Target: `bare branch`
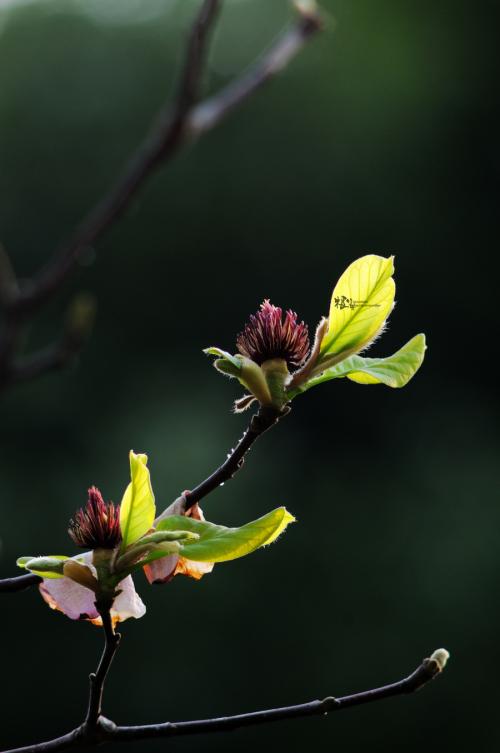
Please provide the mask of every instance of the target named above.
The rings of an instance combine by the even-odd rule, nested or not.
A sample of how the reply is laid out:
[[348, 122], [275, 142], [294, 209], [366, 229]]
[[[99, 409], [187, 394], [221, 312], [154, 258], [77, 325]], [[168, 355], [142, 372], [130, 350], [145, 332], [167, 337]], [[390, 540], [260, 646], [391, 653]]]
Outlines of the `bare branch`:
[[241, 77], [224, 88], [214, 96], [205, 100], [193, 109], [188, 120], [187, 127], [192, 138], [196, 138], [216, 126], [239, 105], [285, 68], [289, 63], [301, 50], [310, 38], [322, 28], [322, 20], [317, 11], [309, 14], [301, 14], [294, 26], [284, 31], [269, 50], [258, 59]]
[[231, 452], [224, 463], [206, 479], [192, 490], [185, 493], [187, 501], [187, 510], [226, 481], [232, 478], [243, 465], [245, 456], [255, 441], [266, 431], [277, 423], [281, 418], [289, 413], [290, 408], [286, 407], [281, 411], [271, 407], [261, 406], [258, 412], [252, 416], [249, 426], [236, 446]]
[[17, 279], [9, 256], [3, 245], [0, 242], [0, 305], [2, 306], [9, 305], [12, 299], [16, 297], [19, 291]]
[[93, 325], [95, 314], [95, 303], [93, 298], [86, 294], [79, 294], [72, 302], [67, 313], [64, 331], [60, 339], [46, 348], [19, 359], [14, 359], [4, 368], [0, 382], [0, 389], [7, 387], [12, 383], [17, 383], [28, 381], [48, 372], [60, 370], [75, 360], [83, 348], [88, 338]]
[[119, 633], [115, 633], [110, 613], [112, 602], [105, 604], [96, 603], [96, 607], [102, 619], [105, 638], [105, 644], [99, 665], [96, 672], [90, 675], [90, 688], [89, 703], [86, 717], [84, 725], [90, 731], [95, 728], [102, 711], [102, 701], [105, 681], [112, 662], [120, 642], [121, 636]]
[[49, 751], [63, 750], [81, 744], [154, 739], [229, 731], [244, 727], [295, 719], [311, 716], [321, 716], [355, 706], [379, 701], [394, 696], [410, 694], [422, 688], [442, 672], [448, 659], [448, 652], [442, 648], [434, 651], [430, 658], [424, 659], [417, 669], [407, 677], [394, 683], [358, 693], [337, 698], [331, 697], [302, 704], [219, 718], [182, 722], [135, 726], [118, 726], [101, 716], [98, 721], [98, 735], [88, 739], [85, 729], [81, 727], [64, 736], [51, 741], [8, 751], [5, 753], [49, 753]]
[[0, 593], [5, 592], [16, 592], [24, 590], [34, 585], [37, 585], [42, 582], [42, 578], [36, 575], [30, 573], [28, 574], [0, 580]]
[[151, 132], [130, 160], [124, 171], [108, 194], [96, 205], [78, 227], [73, 235], [41, 272], [39, 278], [21, 292], [11, 304], [11, 308], [25, 315], [31, 313], [46, 301], [65, 281], [77, 263], [81, 253], [98, 239], [125, 211], [149, 175], [162, 163], [168, 160], [182, 143], [183, 125], [186, 114], [197, 96], [210, 29], [216, 17], [221, 0], [205, 0], [193, 24], [188, 42], [183, 71], [175, 103], [164, 108]]
[[129, 162], [123, 173], [109, 193], [94, 208], [83, 221], [69, 240], [41, 272], [38, 278], [19, 293], [10, 305], [10, 310], [22, 316], [28, 316], [47, 300], [65, 281], [73, 270], [82, 251], [97, 241], [126, 210], [131, 201], [156, 169], [170, 160], [185, 142], [199, 136], [216, 125], [238, 105], [245, 100], [285, 66], [321, 27], [321, 19], [316, 11], [300, 12], [297, 21], [277, 39], [274, 45], [247, 73], [213, 97], [196, 106], [209, 35], [222, 0], [205, 0], [193, 25], [187, 49], [183, 72], [174, 106], [168, 105], [161, 112], [149, 135]]
[[[226, 481], [232, 478], [243, 465], [245, 457], [253, 444], [262, 434], [273, 426], [284, 416], [290, 412], [290, 408], [286, 407], [281, 411], [268, 407], [260, 407], [259, 411], [252, 416], [248, 427], [238, 443], [228, 456], [225, 462], [208, 477], [192, 490], [184, 493], [187, 501], [186, 509], [188, 509], [213, 491]], [[0, 592], [12, 592], [24, 590], [31, 586], [39, 583], [43, 580], [38, 576], [30, 574], [6, 579], [0, 581]]]

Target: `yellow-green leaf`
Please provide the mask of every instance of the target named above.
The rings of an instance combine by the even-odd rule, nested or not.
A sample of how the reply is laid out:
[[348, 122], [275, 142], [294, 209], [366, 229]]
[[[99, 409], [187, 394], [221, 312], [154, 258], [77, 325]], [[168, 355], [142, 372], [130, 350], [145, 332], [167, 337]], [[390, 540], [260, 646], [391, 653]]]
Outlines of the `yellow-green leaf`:
[[124, 494], [120, 508], [120, 526], [123, 540], [122, 549], [133, 543], [147, 532], [152, 526], [155, 516], [155, 506], [154, 495], [152, 490], [149, 471], [147, 467], [147, 456], [143, 454], [136, 454], [130, 450], [131, 481]]
[[329, 380], [345, 377], [361, 384], [377, 384], [382, 383], [393, 388], [400, 388], [406, 385], [415, 374], [420, 367], [424, 358], [426, 347], [425, 334], [418, 334], [394, 354], [386, 358], [367, 358], [355, 355], [345, 359], [335, 366], [327, 369], [323, 373], [307, 382], [301, 389], [303, 391]]
[[64, 563], [70, 558], [62, 555], [51, 555], [49, 556], [30, 557], [28, 556], [18, 558], [16, 562], [18, 567], [29, 570], [32, 573], [44, 578], [60, 578], [64, 577], [63, 571]]
[[393, 257], [386, 258], [375, 255], [367, 255], [353, 262], [342, 275], [334, 289], [330, 307], [328, 328], [321, 345], [320, 362], [338, 355], [337, 361], [361, 350], [374, 339], [383, 326], [394, 305], [395, 285], [392, 276], [394, 272]]
[[220, 562], [232, 560], [246, 555], [261, 547], [271, 543], [284, 531], [288, 524], [296, 520], [283, 506], [256, 520], [238, 528], [230, 528], [184, 516], [171, 516], [164, 519], [158, 524], [158, 529], [165, 530], [188, 530], [198, 534], [199, 540], [191, 542], [179, 542], [182, 556], [190, 560], [202, 562]]
[[229, 362], [234, 368], [237, 372], [241, 367], [241, 356], [235, 354], [234, 356], [227, 352], [216, 347], [210, 347], [203, 350], [204, 353], [208, 355], [214, 355], [218, 357], [218, 359]]

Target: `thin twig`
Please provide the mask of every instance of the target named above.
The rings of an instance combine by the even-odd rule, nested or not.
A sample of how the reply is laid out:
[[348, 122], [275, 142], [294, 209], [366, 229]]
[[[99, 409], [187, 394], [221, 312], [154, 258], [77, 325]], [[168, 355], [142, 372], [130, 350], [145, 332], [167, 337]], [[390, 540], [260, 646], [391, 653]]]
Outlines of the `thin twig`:
[[277, 423], [291, 409], [287, 407], [280, 411], [270, 407], [261, 406], [258, 412], [252, 416], [249, 426], [236, 446], [230, 453], [225, 462], [208, 477], [192, 490], [185, 493], [188, 509], [226, 481], [232, 478], [243, 465], [245, 456], [255, 441], [266, 431]]
[[239, 105], [285, 68], [289, 63], [301, 50], [309, 39], [323, 28], [321, 16], [316, 12], [308, 14], [301, 14], [294, 25], [287, 29], [277, 38], [272, 47], [257, 60], [240, 78], [230, 83], [218, 93], [202, 102], [191, 111], [187, 124], [187, 128], [192, 138], [198, 138], [207, 131], [212, 129], [216, 126]]
[[[243, 465], [245, 456], [253, 444], [262, 434], [273, 426], [290, 411], [288, 407], [280, 411], [269, 407], [261, 407], [257, 413], [253, 415], [247, 428], [241, 439], [222, 465], [218, 468], [208, 477], [192, 490], [184, 493], [187, 501], [186, 509], [188, 509], [213, 491], [226, 481], [232, 478]], [[30, 574], [11, 578], [0, 580], [0, 592], [12, 592], [24, 590], [30, 586], [39, 584], [43, 580], [38, 576]]]
[[102, 710], [102, 701], [105, 681], [112, 662], [121, 639], [121, 634], [115, 633], [110, 613], [112, 602], [105, 604], [100, 604], [96, 601], [96, 606], [102, 619], [105, 638], [105, 644], [101, 658], [96, 672], [90, 675], [90, 685], [89, 704], [84, 725], [91, 731], [96, 726]]
[[157, 167], [173, 156], [183, 140], [183, 126], [187, 113], [197, 97], [210, 31], [222, 0], [205, 0], [192, 26], [187, 46], [184, 65], [177, 96], [174, 105], [169, 104], [163, 109], [150, 133], [130, 160], [121, 176], [112, 188], [92, 210], [77, 228], [74, 234], [59, 250], [54, 257], [40, 273], [39, 277], [29, 285], [10, 303], [9, 310], [23, 316], [31, 315], [62, 285], [72, 272], [82, 252], [97, 241], [125, 211], [145, 181]]
[[[85, 294], [79, 294], [74, 298], [67, 312], [64, 329], [59, 339], [47, 347], [20, 358], [16, 358], [11, 350], [0, 367], [0, 391], [15, 383], [20, 383], [34, 379], [48, 372], [61, 370], [76, 359], [88, 338], [93, 325], [95, 312], [95, 303], [92, 296]], [[11, 327], [7, 327], [7, 331], [15, 334], [18, 327], [15, 322], [11, 322]]]
[[42, 582], [42, 578], [36, 575], [30, 573], [25, 575], [0, 580], [0, 592], [16, 592], [25, 590], [30, 587], [38, 584]]
[[271, 49], [243, 75], [216, 95], [196, 106], [210, 30], [220, 7], [220, 0], [205, 0], [191, 31], [181, 82], [174, 106], [169, 105], [164, 108], [149, 135], [132, 158], [113, 188], [89, 214], [69, 240], [41, 272], [37, 280], [23, 290], [10, 304], [10, 309], [25, 316], [33, 312], [57, 290], [72, 272], [82, 251], [96, 242], [125, 211], [144, 183], [156, 169], [170, 160], [186, 141], [198, 137], [216, 125], [238, 105], [286, 66], [302, 48], [311, 36], [321, 28], [321, 20], [318, 12], [300, 13], [296, 22], [280, 36]]
[[9, 305], [10, 301], [19, 293], [17, 280], [10, 257], [2, 244], [0, 242], [0, 305], [4, 306]]
[[[421, 663], [417, 669], [407, 677], [397, 682], [366, 691], [337, 698], [331, 697], [302, 704], [219, 718], [136, 726], [118, 726], [109, 720], [101, 717], [98, 723], [100, 730], [99, 737], [88, 741], [101, 743], [153, 739], [231, 731], [239, 728], [311, 716], [322, 716], [358, 705], [375, 702], [389, 697], [414, 693], [442, 673], [449, 654], [443, 649], [439, 649]], [[88, 740], [80, 727], [67, 735], [48, 742], [7, 751], [5, 753], [47, 753], [72, 747]]]

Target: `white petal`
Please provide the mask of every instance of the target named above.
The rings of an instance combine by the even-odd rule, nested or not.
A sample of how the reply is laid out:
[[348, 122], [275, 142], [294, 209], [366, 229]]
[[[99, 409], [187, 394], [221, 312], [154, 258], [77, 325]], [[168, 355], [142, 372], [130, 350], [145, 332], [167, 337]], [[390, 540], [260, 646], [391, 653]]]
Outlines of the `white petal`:
[[92, 620], [99, 619], [99, 615], [95, 607], [95, 593], [91, 590], [66, 577], [56, 579], [44, 579], [39, 588], [42, 596], [52, 609], [57, 609], [65, 614], [71, 619], [88, 619]]
[[111, 615], [114, 621], [121, 622], [131, 617], [136, 618], [142, 617], [146, 613], [146, 608], [140, 597], [137, 593], [135, 589], [132, 576], [128, 575], [124, 580], [119, 583], [118, 588], [121, 592], [114, 601], [111, 611]]
[[144, 572], [150, 584], [159, 584], [169, 582], [174, 576], [179, 558], [180, 557], [176, 554], [160, 558], [143, 567]]
[[[97, 625], [102, 625], [102, 620], [95, 606], [95, 593], [91, 590], [66, 577], [55, 579], [44, 579], [39, 587], [42, 596], [51, 608], [59, 610], [73, 620], [86, 619]], [[135, 590], [134, 584], [131, 576], [127, 576], [124, 580], [119, 583], [117, 589], [121, 592], [115, 599], [110, 613], [114, 623], [123, 621], [131, 617], [138, 618], [142, 617], [146, 611], [146, 607]], [[97, 574], [96, 570], [92, 563], [92, 552], [87, 552], [72, 558], [89, 568], [93, 575]]]

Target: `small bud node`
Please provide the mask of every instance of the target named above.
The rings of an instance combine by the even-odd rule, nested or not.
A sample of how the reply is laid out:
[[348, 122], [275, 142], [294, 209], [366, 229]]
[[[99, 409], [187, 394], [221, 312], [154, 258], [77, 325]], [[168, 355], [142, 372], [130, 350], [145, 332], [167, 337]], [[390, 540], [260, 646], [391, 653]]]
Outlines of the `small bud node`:
[[443, 648], [435, 650], [429, 658], [430, 661], [434, 662], [437, 665], [439, 673], [443, 671], [450, 657], [449, 652]]

